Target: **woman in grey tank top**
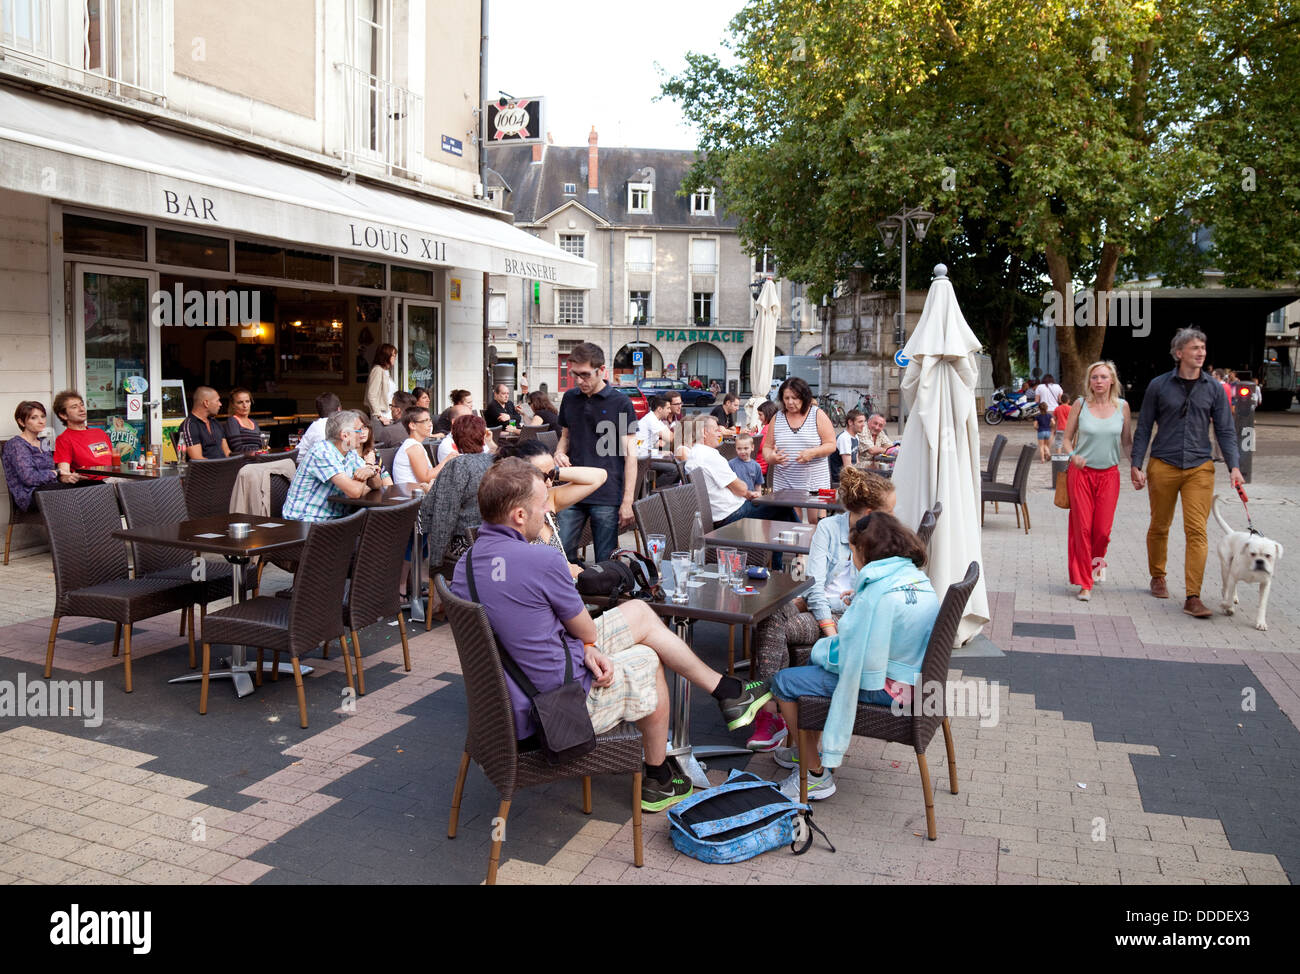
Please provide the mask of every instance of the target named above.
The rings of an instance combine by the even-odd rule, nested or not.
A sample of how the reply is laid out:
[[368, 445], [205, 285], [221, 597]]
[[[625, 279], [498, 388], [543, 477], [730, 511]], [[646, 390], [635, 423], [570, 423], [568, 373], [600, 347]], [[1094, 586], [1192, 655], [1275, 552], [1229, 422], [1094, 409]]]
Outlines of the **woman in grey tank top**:
[[765, 438], [764, 449], [767, 463], [777, 465], [773, 477], [773, 490], [827, 488], [831, 486], [828, 456], [835, 452], [834, 428], [828, 416], [812, 404], [812, 392], [805, 379], [794, 377], [783, 382], [779, 390], [779, 399], [784, 408], [774, 418], [769, 428], [771, 436]]
[[1072, 459], [1066, 473], [1069, 498], [1068, 560], [1070, 584], [1079, 586], [1078, 600], [1089, 601], [1094, 583], [1105, 580], [1106, 556], [1120, 489], [1119, 463], [1124, 449], [1132, 450], [1132, 429], [1128, 403], [1119, 398], [1119, 382], [1113, 363], [1099, 360], [1086, 371], [1086, 399], [1077, 399], [1071, 408], [1065, 438]]

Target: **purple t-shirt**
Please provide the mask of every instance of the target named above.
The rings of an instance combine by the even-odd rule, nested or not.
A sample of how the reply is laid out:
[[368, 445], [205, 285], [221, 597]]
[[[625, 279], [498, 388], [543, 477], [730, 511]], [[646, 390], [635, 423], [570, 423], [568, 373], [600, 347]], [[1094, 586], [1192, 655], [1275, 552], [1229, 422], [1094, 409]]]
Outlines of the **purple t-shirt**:
[[[484, 522], [480, 528], [472, 550], [476, 593], [501, 644], [540, 693], [558, 688], [564, 681], [564, 651], [568, 651], [573, 661], [573, 674], [589, 693], [593, 676], [584, 664], [584, 648], [581, 641], [567, 632], [562, 621], [578, 616], [584, 609], [563, 554], [549, 545], [530, 545], [514, 528]], [[517, 738], [522, 740], [537, 731], [531, 715], [531, 701], [506, 673], [506, 682], [514, 715]], [[457, 597], [472, 600], [465, 574], [467, 558], [462, 558], [455, 568], [451, 589]]]

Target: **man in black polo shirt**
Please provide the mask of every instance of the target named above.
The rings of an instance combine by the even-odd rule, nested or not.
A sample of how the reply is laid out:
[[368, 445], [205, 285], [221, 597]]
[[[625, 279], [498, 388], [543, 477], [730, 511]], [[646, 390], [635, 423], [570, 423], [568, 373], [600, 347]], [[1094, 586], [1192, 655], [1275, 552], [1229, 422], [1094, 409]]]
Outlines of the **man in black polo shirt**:
[[724, 401], [712, 410], [711, 415], [717, 420], [720, 427], [727, 433], [734, 432], [739, 425], [738, 415], [740, 404], [740, 396], [732, 391], [725, 395]]
[[636, 445], [637, 420], [634, 407], [628, 398], [604, 381], [605, 358], [601, 348], [591, 343], [580, 343], [568, 355], [569, 374], [577, 383], [564, 394], [559, 410], [560, 436], [555, 455], [558, 466], [578, 465], [603, 468], [609, 474], [604, 484], [581, 502], [559, 513], [558, 524], [566, 553], [571, 561], [575, 560], [583, 526], [590, 517], [596, 561], [606, 560], [617, 547], [620, 528], [634, 523], [632, 504], [637, 472]]
[[510, 400], [510, 389], [505, 383], [498, 383], [494, 389], [494, 400], [484, 412], [484, 417], [489, 426], [505, 426], [513, 423], [522, 425], [522, 418], [516, 404]]
[[215, 389], [201, 385], [194, 392], [191, 414], [181, 423], [180, 442], [188, 459], [219, 459], [229, 456], [231, 452], [225, 438], [223, 426], [215, 420], [221, 409], [221, 400]]

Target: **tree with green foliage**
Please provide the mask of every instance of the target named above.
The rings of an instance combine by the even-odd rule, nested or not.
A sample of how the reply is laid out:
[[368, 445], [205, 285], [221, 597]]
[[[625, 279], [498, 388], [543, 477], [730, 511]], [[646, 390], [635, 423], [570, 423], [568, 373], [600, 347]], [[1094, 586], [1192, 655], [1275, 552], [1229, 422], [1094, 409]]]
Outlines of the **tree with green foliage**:
[[[888, 0], [752, 0], [730, 24], [735, 64], [692, 53], [685, 71], [663, 85], [702, 134], [696, 182], [716, 184], [749, 245], [771, 247], [785, 274], [826, 292], [853, 264], [886, 276], [898, 260], [879, 251], [876, 223], [906, 201], [938, 214], [916, 265], [919, 277], [930, 269], [925, 257], [948, 253], [953, 270], [981, 258], [997, 284], [1019, 295], [1003, 303], [1014, 319], [1037, 292], [1035, 315], [1061, 307], [1058, 337], [1064, 381], [1075, 388], [1103, 344], [1107, 307], [1098, 301], [1089, 319], [1074, 316], [1076, 281], [1095, 292], [1110, 291], [1120, 270], [1157, 267], [1168, 281], [1194, 280], [1207, 261], [1227, 270], [1231, 282], [1273, 283], [1300, 270], [1296, 105], [1300, 83], [1297, 0], [1228, 0], [1210, 7], [1163, 0], [1039, 0], [959, 0], [940, 6]], [[1209, 220], [1215, 244], [1207, 254], [1189, 245], [1191, 230]], [[980, 323], [995, 352], [1009, 336], [985, 315]], [[1043, 271], [1058, 299], [1048, 302]]]

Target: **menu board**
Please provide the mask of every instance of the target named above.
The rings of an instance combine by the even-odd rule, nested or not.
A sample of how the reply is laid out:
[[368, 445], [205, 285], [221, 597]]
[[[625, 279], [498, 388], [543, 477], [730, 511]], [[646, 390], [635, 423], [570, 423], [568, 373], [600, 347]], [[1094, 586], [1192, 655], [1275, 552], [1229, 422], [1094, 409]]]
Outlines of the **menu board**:
[[97, 358], [87, 357], [86, 362], [87, 386], [85, 396], [86, 408], [91, 411], [111, 411], [117, 406], [116, 358]]

